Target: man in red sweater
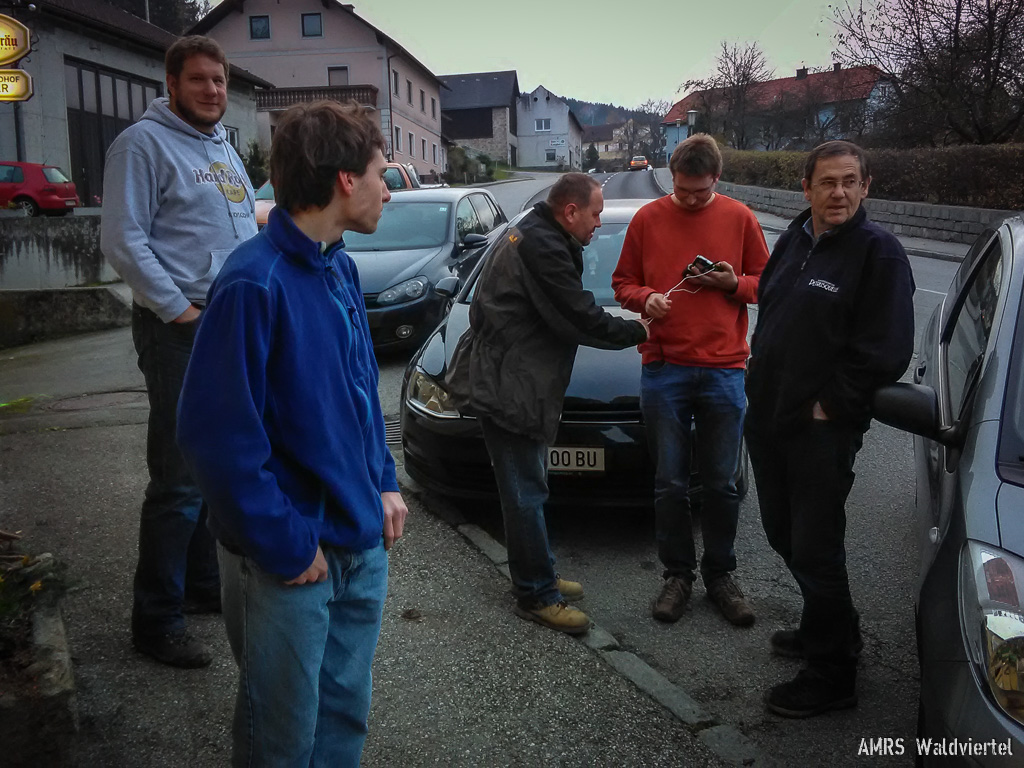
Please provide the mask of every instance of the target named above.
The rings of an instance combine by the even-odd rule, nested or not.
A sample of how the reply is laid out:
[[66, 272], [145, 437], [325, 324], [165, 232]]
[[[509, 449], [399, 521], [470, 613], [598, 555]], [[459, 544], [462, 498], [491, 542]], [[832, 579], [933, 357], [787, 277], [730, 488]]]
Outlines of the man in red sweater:
[[679, 619], [691, 594], [697, 564], [688, 496], [692, 423], [696, 425], [696, 449], [703, 485], [701, 515], [704, 549], [699, 568], [708, 595], [729, 622], [742, 627], [754, 624], [754, 614], [731, 575], [736, 567], [734, 545], [739, 509], [736, 479], [745, 406], [744, 371], [749, 351], [746, 340], [748, 322], [746, 305], [756, 301], [759, 277], [769, 255], [757, 218], [744, 204], [714, 192], [722, 167], [722, 156], [712, 137], [698, 133], [676, 146], [669, 163], [673, 179], [673, 193], [644, 205], [631, 221], [611, 285], [620, 304], [649, 318], [649, 340], [638, 347], [642, 355], [641, 406], [656, 467], [655, 492], [656, 537], [665, 581], [652, 609], [653, 618], [671, 623]]

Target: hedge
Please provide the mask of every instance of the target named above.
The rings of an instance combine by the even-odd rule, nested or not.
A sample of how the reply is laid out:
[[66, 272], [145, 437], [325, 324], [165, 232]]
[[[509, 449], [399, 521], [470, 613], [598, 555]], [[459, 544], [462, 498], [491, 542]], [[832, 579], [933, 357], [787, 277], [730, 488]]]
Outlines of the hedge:
[[[872, 198], [1009, 210], [1024, 210], [1024, 144], [979, 145], [901, 150], [889, 149], [868, 149], [873, 181], [869, 192]], [[806, 152], [781, 151], [769, 152], [727, 150], [723, 151], [724, 165], [722, 180], [739, 184], [800, 191]]]

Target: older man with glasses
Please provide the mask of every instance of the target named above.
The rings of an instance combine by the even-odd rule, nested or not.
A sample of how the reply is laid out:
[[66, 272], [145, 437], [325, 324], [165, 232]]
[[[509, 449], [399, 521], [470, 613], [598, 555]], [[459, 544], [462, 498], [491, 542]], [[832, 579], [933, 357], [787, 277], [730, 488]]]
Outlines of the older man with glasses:
[[745, 401], [743, 386], [747, 350], [747, 304], [755, 300], [759, 277], [769, 253], [757, 219], [745, 205], [714, 191], [722, 169], [722, 156], [713, 138], [700, 133], [682, 142], [674, 151], [669, 164], [673, 180], [673, 193], [644, 205], [631, 220], [612, 282], [617, 302], [649, 319], [650, 339], [639, 347], [643, 360], [640, 403], [656, 465], [655, 492], [656, 540], [664, 570], [661, 590], [651, 609], [654, 619], [671, 623], [680, 619], [692, 592], [697, 562], [689, 500], [692, 427], [696, 427], [696, 450], [703, 482], [701, 516], [704, 550], [699, 569], [708, 596], [731, 624], [750, 627], [756, 618], [731, 573], [737, 568], [734, 545], [739, 513], [739, 496], [736, 483]]
[[847, 575], [845, 543], [845, 503], [854, 479], [853, 464], [870, 420], [869, 402], [875, 388], [898, 380], [912, 357], [914, 341], [913, 275], [906, 255], [898, 239], [868, 220], [863, 204], [871, 182], [866, 154], [852, 142], [834, 141], [817, 146], [807, 158], [802, 186], [811, 208], [798, 216], [777, 243], [760, 280], [758, 319], [747, 380], [748, 410], [745, 429], [765, 532], [771, 547], [783, 557], [803, 596], [803, 609], [798, 628], [775, 631], [770, 642], [775, 655], [805, 660], [805, 667], [792, 681], [771, 687], [765, 698], [768, 709], [785, 717], [805, 717], [856, 705], [856, 665], [862, 642]]

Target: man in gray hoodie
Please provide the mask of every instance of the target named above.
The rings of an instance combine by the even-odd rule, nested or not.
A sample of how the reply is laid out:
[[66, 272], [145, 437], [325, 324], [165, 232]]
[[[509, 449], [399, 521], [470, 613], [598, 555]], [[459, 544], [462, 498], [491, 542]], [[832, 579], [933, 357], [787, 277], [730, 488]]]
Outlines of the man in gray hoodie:
[[101, 234], [101, 251], [134, 293], [132, 329], [139, 367], [145, 378], [151, 407], [146, 454], [150, 477], [142, 507], [131, 629], [135, 648], [163, 663], [180, 667], [204, 667], [213, 659], [205, 646], [186, 632], [184, 614], [220, 611], [220, 588], [214, 540], [206, 527], [206, 506], [175, 442], [177, 402], [210, 285], [230, 251], [257, 233], [253, 190], [238, 155], [228, 142], [221, 121], [227, 106], [228, 63], [222, 48], [210, 38], [192, 36], [180, 39], [168, 49], [165, 60], [168, 97], [154, 100], [140, 121], [123, 131], [109, 148], [106, 159]]

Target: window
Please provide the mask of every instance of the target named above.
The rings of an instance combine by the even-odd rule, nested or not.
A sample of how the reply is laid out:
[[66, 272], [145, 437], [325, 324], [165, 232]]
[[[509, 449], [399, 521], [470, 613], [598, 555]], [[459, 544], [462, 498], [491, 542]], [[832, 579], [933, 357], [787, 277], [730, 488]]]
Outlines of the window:
[[258, 15], [249, 17], [250, 40], [267, 40], [271, 39], [270, 20], [269, 15]]
[[394, 190], [403, 189], [405, 186], [405, 182], [400, 170], [395, 167], [391, 166], [386, 169], [383, 177], [386, 185], [389, 190]]
[[471, 202], [468, 197], [461, 200], [456, 209], [456, 223], [457, 237], [461, 242], [465, 237], [469, 233], [482, 234], [486, 233]]
[[237, 128], [231, 127], [225, 125], [224, 128], [226, 132], [226, 137], [230, 145], [237, 151], [239, 151], [239, 137]]
[[438, 162], [438, 148], [436, 144], [432, 144], [432, 161], [435, 166]]
[[495, 211], [489, 206], [486, 198], [483, 195], [477, 194], [470, 198], [476, 211], [484, 233], [490, 232], [495, 226]]
[[413, 104], [413, 89], [412, 82], [409, 80], [406, 81], [407, 89], [407, 100], [410, 105]]
[[399, 74], [397, 70], [392, 70], [393, 82], [393, 92], [396, 96], [400, 95], [400, 81]]
[[951, 415], [956, 418], [964, 404], [965, 397], [980, 370], [993, 324], [997, 305], [1003, 287], [1002, 250], [1000, 240], [995, 238], [987, 252], [983, 255], [966, 292], [959, 294], [958, 303], [962, 301], [955, 318], [944, 334], [947, 345], [946, 356], [946, 367]]
[[555, 149], [545, 149], [545, 162], [555, 162], [556, 157], [555, 156]]
[[402, 139], [402, 131], [400, 127], [396, 126], [394, 129], [394, 152], [401, 153]]
[[302, 37], [323, 37], [322, 18], [320, 13], [301, 13]]
[[421, 112], [426, 112], [425, 108], [426, 104], [425, 99], [425, 91], [421, 89], [419, 92], [420, 96], [420, 106]]
[[422, 159], [427, 160], [427, 140], [425, 139], [421, 139]]
[[414, 139], [414, 135], [411, 131], [408, 134], [408, 154], [412, 157], [414, 154], [414, 146], [415, 148]]
[[550, 131], [551, 129], [550, 118], [546, 118], [542, 119], [535, 119], [535, 130], [539, 132]]
[[14, 166], [0, 165], [0, 183], [23, 183], [23, 172], [22, 168]]
[[349, 85], [349, 68], [345, 66], [328, 67], [328, 86], [345, 86]]
[[431, 100], [431, 115], [434, 120], [437, 116], [436, 113], [436, 99], [432, 97]]

